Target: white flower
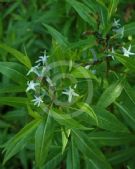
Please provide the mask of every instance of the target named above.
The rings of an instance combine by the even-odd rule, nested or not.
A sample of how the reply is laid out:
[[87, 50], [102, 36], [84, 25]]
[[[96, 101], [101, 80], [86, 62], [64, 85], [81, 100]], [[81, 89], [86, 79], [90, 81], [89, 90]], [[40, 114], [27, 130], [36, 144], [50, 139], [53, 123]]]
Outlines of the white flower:
[[39, 76], [42, 77], [46, 74], [44, 73], [48, 73], [51, 68], [51, 67], [47, 65], [48, 66], [43, 66], [42, 70]]
[[85, 68], [86, 69], [88, 70], [91, 66], [92, 65], [86, 65]]
[[122, 48], [123, 54], [124, 56], [129, 57], [131, 55], [135, 55], [135, 53], [130, 52], [131, 48], [131, 44], [128, 49], [127, 49], [123, 47]]
[[35, 62], [38, 63], [42, 62], [43, 66], [47, 61], [47, 58], [50, 57], [46, 55], [46, 54], [45, 52], [44, 56], [39, 56], [39, 59]]
[[67, 95], [68, 95], [68, 102], [71, 103], [73, 95], [74, 96], [80, 96], [76, 93], [75, 93], [74, 89], [70, 88], [72, 87], [70, 85], [69, 89], [61, 93]]
[[42, 102], [43, 104], [43, 101], [41, 97], [42, 96], [33, 96], [36, 98], [31, 101], [34, 102], [34, 106], [35, 104], [38, 108]]
[[118, 22], [120, 22], [120, 19], [116, 20], [115, 18], [114, 21], [112, 25], [114, 27], [118, 28], [122, 25]]
[[31, 73], [34, 73], [38, 75], [39, 76], [38, 70], [39, 68], [39, 64], [33, 67], [30, 67], [32, 68], [28, 71], [27, 76]]
[[54, 85], [52, 81], [48, 76], [46, 79], [46, 80], [51, 87], [55, 86]]
[[111, 50], [111, 52], [109, 48], [109, 50], [111, 53], [108, 54], [108, 56], [112, 57], [113, 61], [114, 59], [114, 54], [115, 52], [113, 46]]
[[116, 32], [117, 35], [120, 35], [120, 38], [123, 38], [124, 36], [124, 27], [122, 27], [118, 29], [114, 29], [113, 31]]
[[35, 90], [33, 91], [37, 90], [34, 88], [40, 84], [38, 83], [34, 83], [33, 79], [32, 81], [28, 81], [27, 84], [28, 88], [27, 86], [26, 92], [28, 92], [30, 90]]

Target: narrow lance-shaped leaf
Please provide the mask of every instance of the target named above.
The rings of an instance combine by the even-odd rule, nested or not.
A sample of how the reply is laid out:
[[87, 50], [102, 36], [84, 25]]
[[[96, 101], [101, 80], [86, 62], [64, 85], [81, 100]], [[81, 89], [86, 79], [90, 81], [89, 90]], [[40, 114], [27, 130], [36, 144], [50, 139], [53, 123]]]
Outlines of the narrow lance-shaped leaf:
[[31, 66], [31, 63], [29, 58], [27, 57], [29, 56], [27, 56], [15, 49], [10, 47], [5, 44], [2, 44], [1, 42], [0, 47], [1, 48], [8, 52], [13, 56], [20, 62], [26, 66], [28, 68], [32, 67]]
[[69, 129], [73, 129], [71, 128], [78, 129], [87, 130], [91, 130], [91, 128], [88, 128], [84, 126], [74, 119], [69, 115], [68, 114], [64, 114], [64, 113], [55, 109], [56, 110], [51, 110], [51, 114], [54, 119], [55, 120], [61, 125], [62, 125], [68, 128]]
[[101, 146], [112, 146], [125, 145], [129, 145], [127, 144], [135, 142], [135, 136], [133, 134], [127, 133], [121, 133], [121, 131], [118, 132], [120, 133], [116, 132], [100, 131], [96, 131], [98, 132], [92, 132], [88, 135], [91, 140], [97, 144]]
[[[129, 131], [127, 127], [126, 127], [124, 123], [123, 123], [112, 113], [108, 111], [101, 107], [97, 107], [97, 106], [93, 108], [96, 114], [98, 121], [98, 127], [104, 129], [108, 131], [116, 132], [129, 133]], [[97, 123], [95, 123], [95, 120], [93, 124], [96, 124], [97, 126]], [[92, 123], [92, 121], [90, 122]]]
[[105, 2], [99, 1], [101, 0], [96, 0], [96, 4], [97, 2], [96, 7], [98, 8], [96, 8], [100, 18], [101, 23], [100, 28], [103, 33], [104, 33], [103, 35], [104, 37], [110, 28], [110, 22], [108, 22], [108, 18], [109, 12], [107, 8], [104, 3]]
[[3, 84], [1, 85], [0, 86], [0, 93], [16, 93], [23, 92], [27, 89], [26, 88], [25, 86], [20, 86], [12, 84], [13, 85], [6, 84], [8, 85]]
[[91, 8], [89, 8], [85, 5], [82, 3], [75, 0], [66, 0], [76, 11], [84, 21], [85, 21], [94, 28], [97, 26], [96, 21], [94, 18], [94, 14], [92, 17], [91, 15], [95, 13], [92, 13], [94, 12], [89, 9]]
[[78, 104], [80, 111], [81, 111], [88, 114], [88, 116], [90, 116], [97, 124], [98, 126], [98, 119], [96, 114], [92, 108], [86, 103], [78, 103]]
[[101, 169], [101, 168], [108, 169], [112, 169], [110, 165], [107, 161], [105, 157], [102, 153], [90, 139], [88, 139], [88, 138], [84, 133], [74, 130], [72, 130], [74, 134], [75, 142], [78, 148], [82, 153], [88, 160], [91, 166], [91, 168], [94, 167], [92, 168]]
[[117, 151], [109, 154], [108, 159], [109, 163], [114, 164], [112, 165], [122, 164], [126, 161], [132, 158], [133, 156], [134, 158], [135, 147], [130, 147], [125, 149], [119, 150]]
[[62, 161], [63, 157], [61, 150], [61, 148], [58, 149], [60, 150], [54, 149], [51, 150], [51, 155], [49, 155], [49, 157], [46, 162], [44, 166], [40, 168], [43, 169], [56, 169], [56, 168], [60, 163]]
[[95, 37], [91, 35], [89, 38], [83, 40], [79, 40], [76, 42], [70, 43], [70, 48], [73, 49], [79, 48], [80, 49], [85, 50], [91, 48], [95, 45], [96, 45], [96, 38]]
[[45, 24], [42, 25], [48, 30], [48, 31], [51, 35], [56, 41], [57, 42], [62, 46], [67, 47], [68, 47], [69, 44], [66, 38], [59, 32], [54, 28], [49, 25]]
[[35, 156], [37, 168], [38, 166], [39, 168], [43, 166], [45, 162], [48, 155], [48, 153], [51, 143], [53, 135], [54, 125], [52, 124], [54, 124], [52, 120], [52, 117], [50, 115], [50, 111], [47, 116], [47, 119], [42, 120], [36, 131], [35, 138]]
[[124, 105], [119, 104], [121, 103], [115, 102], [115, 105], [119, 108], [122, 115], [125, 119], [126, 122], [127, 120], [128, 125], [132, 127], [134, 130], [135, 128], [135, 124], [134, 126], [135, 122], [135, 116], [134, 112], [129, 109], [129, 108]]
[[126, 80], [125, 86], [124, 84], [124, 89], [126, 93], [132, 102], [133, 103], [135, 104], [135, 91], [134, 90]]
[[124, 80], [122, 79], [123, 80], [119, 80], [115, 83], [111, 85], [105, 90], [101, 96], [98, 101], [97, 106], [100, 107], [106, 108], [107, 107], [115, 101], [120, 95], [123, 89], [124, 84]]
[[119, 54], [115, 54], [116, 59], [121, 63], [132, 72], [135, 72], [135, 65], [134, 67], [135, 63], [135, 59], [130, 57], [130, 58], [124, 56]]
[[70, 134], [70, 129], [66, 130], [64, 127], [62, 130], [62, 153], [64, 153], [66, 146], [67, 146]]
[[36, 111], [32, 110], [32, 109], [28, 103], [27, 106], [27, 107], [29, 115], [35, 119], [41, 119], [42, 116]]
[[110, 3], [108, 11], [109, 11], [108, 14], [108, 20], [111, 18], [116, 11], [118, 3], [119, 3], [119, 0], [110, 0]]
[[80, 161], [79, 152], [74, 142], [74, 139], [72, 135], [71, 138], [71, 143], [68, 150], [67, 155], [66, 168], [69, 169], [79, 169], [80, 167]]
[[132, 23], [129, 23], [125, 25], [124, 26], [124, 36], [135, 35], [135, 22], [130, 22]]
[[76, 67], [72, 70], [71, 75], [75, 77], [76, 78], [80, 78], [89, 79], [93, 79], [97, 81], [98, 83], [98, 78], [90, 71], [81, 66], [77, 67]]
[[0, 62], [0, 73], [1, 73], [11, 79], [17, 83], [19, 83], [19, 85], [24, 86], [24, 84], [26, 84], [27, 79], [21, 72], [16, 69], [16, 66], [18, 66], [18, 64], [10, 62]]
[[5, 105], [14, 106], [12, 107], [16, 106], [14, 107], [19, 106], [27, 106], [28, 102], [28, 99], [24, 97], [0, 97], [0, 105]]
[[6, 161], [7, 161], [13, 156], [21, 150], [25, 146], [31, 135], [39, 124], [40, 122], [40, 120], [33, 120], [33, 121], [29, 123], [19, 132], [12, 138], [6, 143], [2, 146], [4, 146], [4, 152], [6, 152], [5, 154], [4, 163], [3, 161], [4, 165]]

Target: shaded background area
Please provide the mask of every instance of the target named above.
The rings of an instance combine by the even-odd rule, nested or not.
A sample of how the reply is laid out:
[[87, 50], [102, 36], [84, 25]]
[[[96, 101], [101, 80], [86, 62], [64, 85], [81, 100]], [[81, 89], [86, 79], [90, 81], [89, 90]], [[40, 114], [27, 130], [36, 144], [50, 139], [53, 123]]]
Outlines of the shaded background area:
[[[16, 1], [10, 0], [6, 0], [4, 1], [0, 1], [0, 40], [3, 42], [24, 52], [24, 48], [25, 48], [29, 56], [33, 57], [39, 54], [42, 50], [46, 48], [48, 49], [51, 43], [51, 38], [45, 29], [42, 24], [45, 23], [50, 25], [54, 27], [66, 37], [71, 41], [75, 41], [81, 38], [84, 38], [83, 32], [90, 31], [87, 24], [80, 18], [72, 7], [64, 0], [20, 0]], [[123, 22], [126, 23], [134, 20], [135, 13], [134, 9], [135, 7], [135, 2], [131, 0], [121, 0], [120, 4], [118, 8], [118, 13], [120, 15], [115, 17], [120, 17], [122, 23]], [[81, 1], [85, 3], [85, 0]]]

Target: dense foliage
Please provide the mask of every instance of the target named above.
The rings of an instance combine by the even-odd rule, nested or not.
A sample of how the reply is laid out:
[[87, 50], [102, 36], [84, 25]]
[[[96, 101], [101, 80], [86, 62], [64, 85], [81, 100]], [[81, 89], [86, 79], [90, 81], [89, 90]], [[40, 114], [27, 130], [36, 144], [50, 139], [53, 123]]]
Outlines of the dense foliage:
[[135, 74], [135, 4], [135, 0], [47, 0], [2, 0], [0, 3], [0, 54], [1, 58], [0, 65], [0, 111], [0, 169], [83, 169], [135, 169]]

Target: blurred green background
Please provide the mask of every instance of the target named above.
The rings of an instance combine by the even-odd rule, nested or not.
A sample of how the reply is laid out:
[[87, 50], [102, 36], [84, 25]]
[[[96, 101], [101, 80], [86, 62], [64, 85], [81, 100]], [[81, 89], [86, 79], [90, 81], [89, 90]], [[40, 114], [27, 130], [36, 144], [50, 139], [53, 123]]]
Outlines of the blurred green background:
[[[38, 55], [45, 49], [49, 49], [51, 42], [51, 37], [43, 26], [43, 23], [51, 25], [55, 28], [71, 41], [76, 41], [84, 38], [83, 32], [90, 31], [87, 24], [79, 17], [74, 9], [64, 0], [16, 0], [18, 1], [10, 0], [1, 0], [0, 3], [0, 41], [5, 43], [24, 52], [25, 49], [29, 56], [33, 58]], [[129, 22], [134, 20], [135, 12], [134, 10], [135, 2], [134, 0], [121, 0], [118, 8], [118, 12], [116, 15], [116, 17], [120, 18], [123, 23]], [[81, 0], [85, 4], [86, 0]]]

